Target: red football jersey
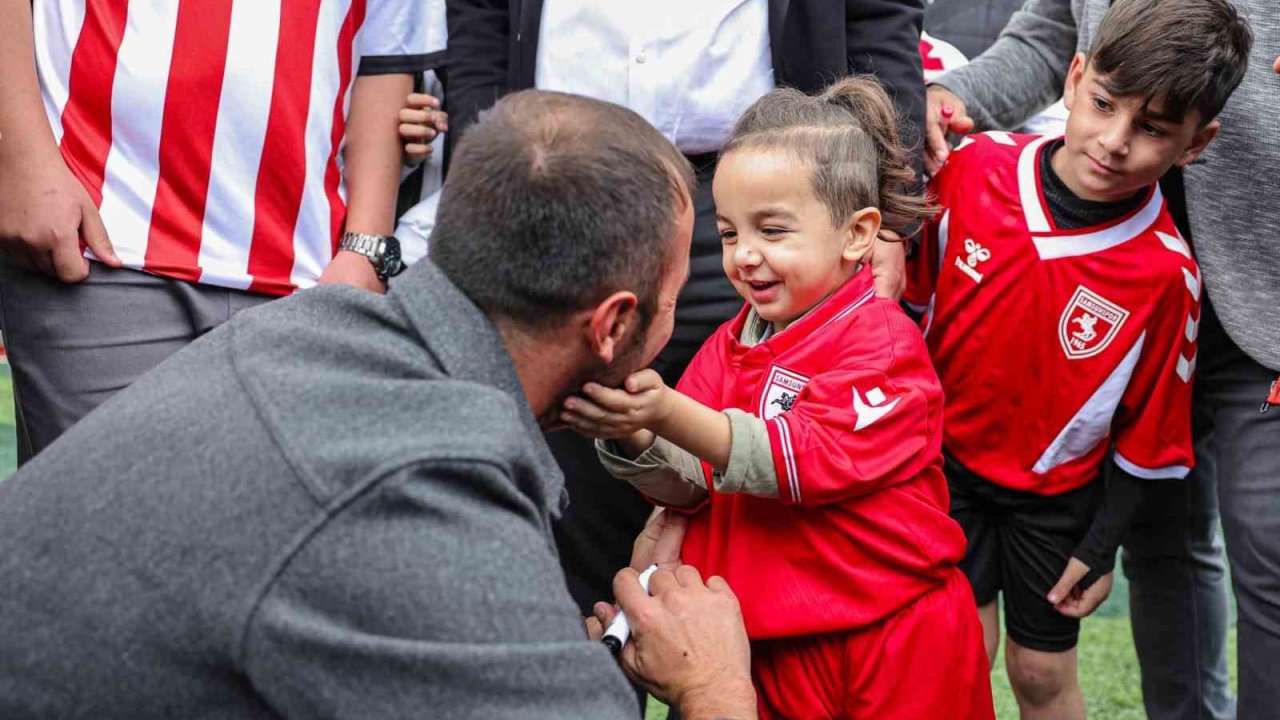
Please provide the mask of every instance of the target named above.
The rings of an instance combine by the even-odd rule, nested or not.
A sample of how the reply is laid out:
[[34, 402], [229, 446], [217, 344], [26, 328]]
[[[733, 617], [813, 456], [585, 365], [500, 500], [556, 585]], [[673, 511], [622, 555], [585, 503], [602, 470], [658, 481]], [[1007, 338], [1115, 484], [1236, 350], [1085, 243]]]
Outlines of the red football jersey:
[[942, 392], [919, 331], [893, 302], [875, 297], [870, 270], [862, 270], [812, 312], [783, 331], [750, 348], [737, 342], [749, 308], [717, 330], [695, 356], [677, 389], [714, 409], [738, 408], [766, 420], [781, 497], [777, 499], [712, 492], [709, 503], [692, 518], [683, 547], [682, 558], [705, 573], [725, 576], [740, 600], [749, 636], [755, 640], [852, 630], [876, 622], [940, 585], [964, 551], [963, 531], [948, 516], [948, 494], [941, 467]]
[[1107, 224], [1074, 230], [1057, 229], [1043, 197], [1039, 154], [1049, 139], [993, 131], [965, 140], [930, 184], [942, 211], [927, 227], [921, 254], [912, 263], [908, 302], [928, 304], [925, 335], [947, 397], [944, 444], [959, 462], [986, 479], [1009, 488], [1056, 495], [1092, 482], [1110, 445], [1114, 445], [1116, 463], [1136, 477], [1183, 478], [1193, 465], [1190, 413], [1192, 374], [1195, 366], [1201, 277], [1189, 248], [1176, 229], [1156, 185], [1134, 211]]

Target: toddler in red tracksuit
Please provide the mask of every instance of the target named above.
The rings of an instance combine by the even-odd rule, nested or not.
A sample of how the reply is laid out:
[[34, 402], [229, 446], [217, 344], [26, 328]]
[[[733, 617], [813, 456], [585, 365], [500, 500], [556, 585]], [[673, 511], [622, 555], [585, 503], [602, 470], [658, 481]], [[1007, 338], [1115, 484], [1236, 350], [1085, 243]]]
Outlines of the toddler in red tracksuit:
[[753, 673], [762, 718], [970, 719], [994, 717], [980, 622], [969, 585], [956, 567], [966, 545], [960, 528], [949, 516], [941, 450], [943, 395], [920, 332], [893, 301], [875, 296], [868, 259], [883, 222], [900, 228], [928, 215], [926, 202], [904, 191], [913, 176], [897, 138], [892, 107], [883, 89], [871, 78], [848, 78], [813, 97], [792, 89], [777, 89], [748, 108], [721, 154], [713, 185], [726, 274], [748, 305], [707, 340], [673, 391], [650, 369], [631, 375], [620, 389], [590, 384], [565, 404], [564, 420], [580, 432], [597, 437], [604, 466], [662, 505], [691, 514], [681, 559], [706, 573], [724, 576], [739, 598], [752, 646]]

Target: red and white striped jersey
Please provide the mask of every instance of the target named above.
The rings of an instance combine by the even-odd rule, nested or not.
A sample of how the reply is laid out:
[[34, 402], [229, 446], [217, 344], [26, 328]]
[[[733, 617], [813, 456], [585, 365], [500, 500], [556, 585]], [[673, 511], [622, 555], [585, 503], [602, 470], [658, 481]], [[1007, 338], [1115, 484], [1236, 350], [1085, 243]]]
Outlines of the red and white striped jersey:
[[1108, 224], [1074, 230], [1057, 229], [1043, 195], [1039, 154], [1049, 138], [991, 132], [965, 139], [930, 185], [943, 211], [928, 226], [922, 254], [912, 261], [907, 301], [927, 305], [926, 340], [947, 397], [943, 445], [968, 469], [1001, 486], [1044, 494], [1059, 494], [1093, 481], [1109, 446], [1114, 444], [1116, 462], [1132, 475], [1149, 478], [1184, 478], [1193, 464], [1190, 411], [1192, 374], [1195, 366], [1201, 277], [1189, 248], [1176, 229], [1156, 185], [1134, 211]]
[[416, 72], [424, 68], [429, 50], [426, 16], [430, 3], [417, 0], [37, 0], [33, 4], [37, 68], [46, 111], [65, 161], [97, 203], [112, 242], [126, 266], [173, 278], [276, 295], [313, 284], [333, 255], [346, 211], [341, 155], [352, 76], [356, 73]]
[[964, 533], [948, 514], [948, 496], [941, 454], [942, 391], [918, 329], [893, 301], [875, 297], [870, 269], [866, 267], [800, 320], [752, 347], [738, 342], [749, 308], [714, 332], [691, 362], [676, 388], [712, 409], [737, 408], [765, 419], [780, 498], [768, 498], [711, 491], [708, 506], [692, 515], [682, 549], [682, 558], [708, 574], [721, 574], [736, 591], [751, 640], [841, 632], [877, 623], [943, 583], [963, 555]]

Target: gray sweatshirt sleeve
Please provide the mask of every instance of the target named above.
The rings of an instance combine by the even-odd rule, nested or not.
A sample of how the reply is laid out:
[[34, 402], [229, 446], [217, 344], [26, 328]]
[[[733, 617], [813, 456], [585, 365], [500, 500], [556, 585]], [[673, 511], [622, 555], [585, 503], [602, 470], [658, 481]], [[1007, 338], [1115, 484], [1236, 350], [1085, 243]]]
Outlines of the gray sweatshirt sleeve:
[[452, 463], [402, 469], [333, 510], [328, 522], [311, 531], [265, 589], [247, 625], [241, 651], [243, 669], [253, 687], [279, 715], [296, 719], [437, 717], [475, 720], [593, 718], [632, 720], [638, 715], [637, 699], [605, 647], [586, 638], [582, 622], [568, 593], [539, 507], [502, 468], [485, 462]]
[[1061, 95], [1067, 71], [1077, 47], [1077, 25], [1072, 10], [1072, 0], [1027, 0], [1021, 9], [1013, 14], [995, 43], [970, 63], [943, 75], [934, 83], [952, 90], [964, 103], [978, 130], [1011, 130], [1022, 126], [1028, 118], [1055, 102]]
[[[688, 507], [696, 504], [706, 497], [701, 461], [693, 455], [659, 436], [650, 448], [633, 460], [623, 456], [617, 442], [597, 440], [597, 451], [604, 466], [614, 476], [625, 480], [651, 498], [675, 507]], [[764, 421], [749, 413], [734, 409], [728, 409], [724, 411], [730, 422], [731, 436], [730, 458], [725, 471], [713, 471], [713, 483], [717, 492], [743, 493], [772, 498], [779, 498], [778, 483], [770, 449], [768, 434]]]

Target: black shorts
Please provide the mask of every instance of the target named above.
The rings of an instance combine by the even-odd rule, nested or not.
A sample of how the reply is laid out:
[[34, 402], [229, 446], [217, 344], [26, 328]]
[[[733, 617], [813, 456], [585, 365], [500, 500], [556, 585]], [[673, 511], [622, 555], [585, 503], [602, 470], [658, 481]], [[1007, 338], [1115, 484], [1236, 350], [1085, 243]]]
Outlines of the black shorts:
[[1006, 633], [1021, 646], [1044, 652], [1064, 652], [1077, 646], [1080, 620], [1059, 614], [1046, 598], [1064, 570], [1071, 555], [1090, 528], [1102, 497], [1104, 482], [1094, 482], [1060, 495], [1044, 495], [1010, 489], [982, 479], [946, 454], [945, 471], [951, 494], [950, 514], [963, 528], [969, 545], [960, 567], [971, 583], [979, 607], [993, 602], [1003, 590]]

